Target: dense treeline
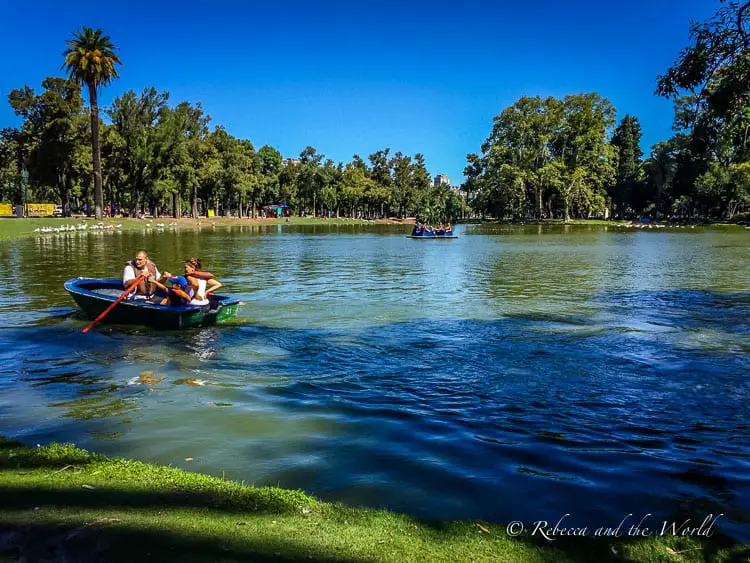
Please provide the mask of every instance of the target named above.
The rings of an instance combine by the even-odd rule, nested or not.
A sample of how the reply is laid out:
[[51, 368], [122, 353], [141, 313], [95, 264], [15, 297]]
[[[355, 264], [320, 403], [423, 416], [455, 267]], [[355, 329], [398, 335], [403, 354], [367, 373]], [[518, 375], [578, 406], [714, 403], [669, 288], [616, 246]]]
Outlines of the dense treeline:
[[[465, 204], [463, 198], [448, 186], [433, 186], [422, 155], [409, 156], [386, 149], [370, 154], [368, 162], [355, 155], [350, 163], [335, 163], [311, 147], [285, 162], [278, 150], [266, 145], [257, 150], [250, 141], [235, 138], [220, 126], [209, 129], [210, 118], [199, 104], [180, 103], [171, 107], [168, 94], [150, 87], [139, 94], [128, 90], [103, 111], [109, 122], [99, 124], [104, 206], [113, 206], [128, 213], [205, 214], [210, 209], [219, 215], [255, 216], [264, 204], [288, 204], [293, 213], [372, 218], [396, 215], [405, 216], [417, 213], [435, 222], [460, 218]], [[21, 128], [2, 130], [0, 141], [0, 194], [4, 201], [19, 202], [22, 170], [27, 170], [30, 197], [38, 201], [61, 201], [65, 215], [85, 204], [92, 211], [94, 194], [90, 120], [77, 82], [63, 78], [47, 78], [42, 85], [43, 91], [38, 94], [28, 86], [10, 92], [10, 105], [24, 119]]]
[[[139, 93], [127, 91], [102, 111], [107, 120], [100, 120], [96, 91], [118, 77], [116, 48], [101, 31], [83, 28], [68, 41], [64, 64], [69, 78], [50, 77], [43, 81], [41, 94], [28, 86], [10, 92], [9, 102], [24, 124], [0, 131], [0, 199], [20, 204], [30, 193], [33, 200], [61, 202], [65, 216], [85, 205], [100, 217], [105, 205], [135, 213], [203, 214], [255, 216], [265, 204], [287, 204], [292, 213], [369, 218], [418, 214], [431, 223], [462, 218], [469, 204], [474, 214], [502, 219], [678, 217], [734, 217], [750, 207], [750, 37], [747, 30], [750, 2], [724, 1], [709, 21], [691, 25], [691, 43], [658, 81], [656, 93], [675, 101], [674, 136], [653, 146], [646, 159], [640, 147], [642, 133], [638, 118], [628, 114], [617, 124], [613, 103], [594, 92], [555, 98], [523, 97], [494, 118], [493, 128], [478, 154], [469, 154], [463, 194], [446, 186], [433, 186], [422, 155], [409, 156], [386, 149], [375, 151], [366, 161], [356, 154], [349, 163], [335, 163], [309, 146], [293, 159], [283, 159], [276, 149], [233, 137], [222, 126], [209, 127], [210, 118], [199, 104], [181, 103], [170, 106], [168, 94], [151, 87]], [[87, 86], [89, 103], [86, 108], [80, 87]]]
[[627, 114], [615, 129], [615, 107], [596, 93], [573, 95], [561, 99], [524, 97], [495, 117], [493, 127], [479, 154], [468, 154], [465, 186], [470, 204], [477, 214], [501, 219], [622, 217], [731, 218], [750, 207], [750, 37], [747, 31], [750, 3], [724, 2], [710, 21], [691, 25], [691, 43], [664, 76], [658, 78], [657, 94], [675, 100], [674, 137], [653, 146], [646, 160], [640, 148], [641, 128], [637, 118]]

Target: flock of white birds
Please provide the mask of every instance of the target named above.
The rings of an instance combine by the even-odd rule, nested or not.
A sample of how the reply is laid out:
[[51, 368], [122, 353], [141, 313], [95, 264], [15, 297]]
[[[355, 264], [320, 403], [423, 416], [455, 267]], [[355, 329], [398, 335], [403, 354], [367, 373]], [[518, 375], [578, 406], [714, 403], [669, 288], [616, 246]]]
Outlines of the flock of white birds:
[[[39, 234], [60, 233], [86, 231], [118, 230], [122, 228], [122, 224], [118, 224], [114, 225], [101, 223], [90, 225], [86, 222], [82, 222], [77, 224], [65, 224], [58, 227], [43, 227], [34, 229], [33, 232]], [[167, 227], [176, 227], [177, 223], [174, 222], [166, 224], [162, 223], [156, 223], [149, 221], [143, 225], [147, 228], [154, 228], [163, 229]]]

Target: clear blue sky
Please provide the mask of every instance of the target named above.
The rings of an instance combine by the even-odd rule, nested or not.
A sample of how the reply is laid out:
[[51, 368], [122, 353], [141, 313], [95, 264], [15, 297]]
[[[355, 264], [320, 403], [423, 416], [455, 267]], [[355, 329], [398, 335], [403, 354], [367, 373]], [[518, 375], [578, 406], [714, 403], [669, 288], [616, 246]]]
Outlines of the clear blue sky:
[[446, 173], [455, 185], [461, 182], [466, 153], [476, 152], [491, 130], [492, 118], [522, 95], [558, 96], [595, 90], [615, 103], [619, 118], [630, 112], [642, 121], [644, 150], [671, 135], [672, 103], [653, 95], [656, 76], [664, 72], [687, 43], [689, 20], [706, 20], [719, 4], [717, 0], [631, 0], [628, 4], [587, 0], [579, 2], [524, 1], [382, 2], [239, 2], [122, 2], [98, 3], [0, 1], [0, 128], [21, 123], [7, 103], [8, 91], [27, 84], [39, 90], [43, 77], [60, 74], [65, 40], [80, 26], [102, 27], [120, 49], [121, 78], [103, 91], [101, 102], [105, 106], [124, 91], [153, 85], [170, 93], [170, 102], [201, 101], [211, 119], [237, 137], [250, 139], [257, 147], [268, 144], [293, 157], [309, 144], [335, 161], [349, 161], [354, 153], [366, 156], [385, 146], [410, 155], [422, 151], [431, 174]]

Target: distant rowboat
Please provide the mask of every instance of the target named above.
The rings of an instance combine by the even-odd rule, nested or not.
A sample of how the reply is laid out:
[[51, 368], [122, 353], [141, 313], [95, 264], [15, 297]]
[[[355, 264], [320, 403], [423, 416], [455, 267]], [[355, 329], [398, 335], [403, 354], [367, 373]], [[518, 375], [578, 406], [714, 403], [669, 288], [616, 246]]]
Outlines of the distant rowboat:
[[[175, 306], [157, 305], [141, 300], [122, 300], [101, 322], [120, 324], [138, 324], [160, 329], [180, 329], [192, 327], [212, 325], [236, 317], [240, 300], [229, 296], [210, 296], [211, 305], [207, 306], [190, 305], [186, 306]], [[117, 299], [123, 290], [121, 280], [113, 279], [83, 278], [74, 278], [65, 282], [64, 287], [88, 317], [95, 318]]]
[[432, 240], [435, 239], [439, 240], [446, 239], [455, 239], [460, 238], [456, 235], [409, 235], [404, 238]]

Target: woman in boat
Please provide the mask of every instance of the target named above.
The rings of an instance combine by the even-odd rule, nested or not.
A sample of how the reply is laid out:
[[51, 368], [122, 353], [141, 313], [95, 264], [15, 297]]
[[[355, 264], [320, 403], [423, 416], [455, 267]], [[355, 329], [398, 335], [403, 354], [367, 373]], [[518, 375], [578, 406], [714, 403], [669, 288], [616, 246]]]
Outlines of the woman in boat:
[[421, 236], [422, 232], [421, 226], [420, 225], [418, 221], [416, 221], [412, 232], [412, 236]]
[[434, 234], [437, 236], [444, 236], [445, 234], [445, 230], [442, 223], [440, 223], [438, 227], [435, 229]]
[[445, 227], [445, 233], [444, 231], [445, 236], [453, 236], [452, 226], [451, 226], [450, 222], [448, 222]]
[[423, 224], [422, 231], [422, 236], [433, 236], [433, 230], [429, 225], [425, 224]]
[[187, 260], [184, 265], [185, 276], [192, 290], [192, 298], [189, 304], [196, 305], [209, 305], [208, 296], [218, 289], [222, 287], [222, 283], [215, 279], [211, 273], [202, 271], [202, 264], [200, 259], [196, 257], [192, 257]]

